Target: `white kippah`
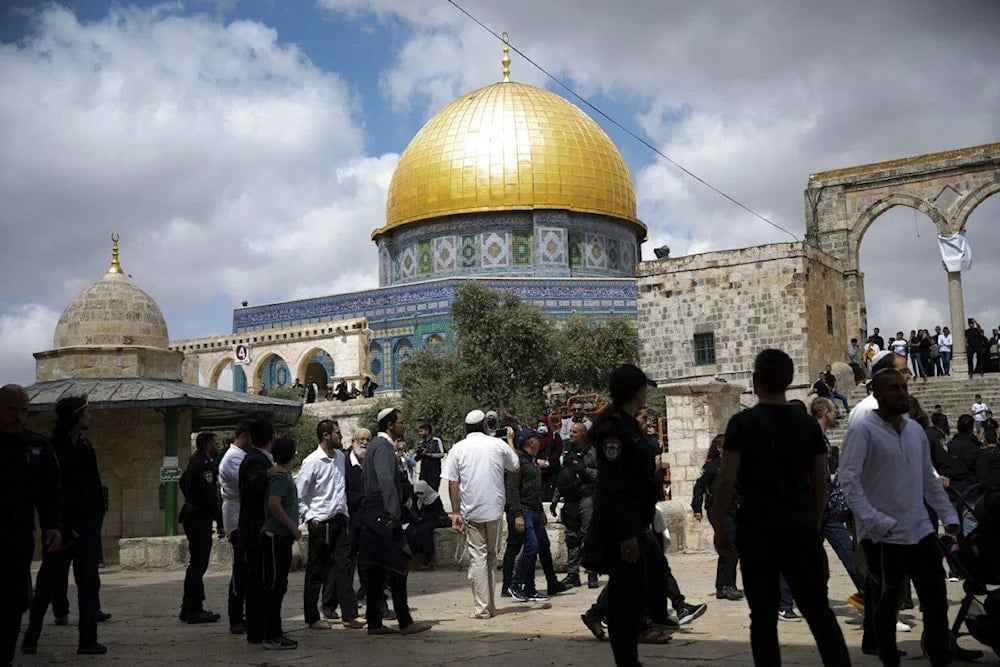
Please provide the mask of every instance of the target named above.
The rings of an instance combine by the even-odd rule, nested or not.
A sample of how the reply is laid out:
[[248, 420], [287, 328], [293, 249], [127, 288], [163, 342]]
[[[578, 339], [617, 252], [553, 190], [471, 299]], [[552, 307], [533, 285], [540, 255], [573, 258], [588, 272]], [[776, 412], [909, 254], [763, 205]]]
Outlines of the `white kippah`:
[[872, 358], [871, 362], [872, 366], [873, 366], [887, 356], [895, 353], [891, 350], [883, 350], [878, 353]]
[[468, 425], [473, 425], [482, 423], [485, 419], [485, 415], [482, 410], [477, 409], [471, 411], [466, 415], [465, 422]]
[[386, 417], [396, 410], [397, 408], [389, 407], [380, 411], [377, 416], [377, 421], [380, 422]]

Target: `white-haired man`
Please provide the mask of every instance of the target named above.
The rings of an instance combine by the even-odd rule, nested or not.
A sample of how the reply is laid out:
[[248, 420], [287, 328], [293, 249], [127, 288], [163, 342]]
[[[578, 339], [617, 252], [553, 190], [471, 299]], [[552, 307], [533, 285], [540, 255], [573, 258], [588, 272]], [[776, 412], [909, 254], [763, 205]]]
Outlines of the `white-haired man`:
[[506, 427], [506, 442], [485, 433], [486, 415], [480, 410], [473, 410], [466, 416], [465, 425], [467, 437], [453, 446], [446, 461], [442, 476], [448, 483], [452, 509], [453, 528], [466, 538], [470, 560], [469, 574], [474, 600], [473, 618], [486, 619], [495, 614], [495, 579], [497, 555], [506, 496], [504, 473], [508, 471], [518, 471], [520, 466], [518, 455], [515, 451], [513, 429]]

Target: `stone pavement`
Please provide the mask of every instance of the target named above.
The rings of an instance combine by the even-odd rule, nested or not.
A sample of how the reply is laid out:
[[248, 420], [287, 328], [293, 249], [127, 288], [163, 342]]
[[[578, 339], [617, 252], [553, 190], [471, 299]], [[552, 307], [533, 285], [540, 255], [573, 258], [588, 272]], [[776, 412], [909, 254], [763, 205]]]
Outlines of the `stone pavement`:
[[[102, 604], [114, 619], [100, 626], [100, 641], [109, 647], [108, 655], [97, 657], [76, 656], [76, 628], [45, 626], [36, 656], [16, 656], [17, 665], [71, 664], [306, 665], [461, 665], [465, 667], [501, 665], [583, 665], [593, 667], [613, 664], [609, 645], [595, 641], [578, 618], [598, 593], [584, 587], [553, 598], [548, 610], [498, 597], [499, 615], [489, 620], [470, 620], [471, 598], [464, 571], [443, 569], [411, 572], [409, 589], [414, 618], [434, 623], [432, 631], [414, 636], [368, 636], [365, 631], [337, 629], [318, 631], [305, 629], [302, 619], [302, 572], [292, 572], [285, 602], [285, 631], [301, 643], [298, 651], [272, 652], [247, 644], [244, 638], [230, 635], [226, 623], [191, 626], [177, 620], [184, 570], [141, 572], [112, 569], [103, 573]], [[716, 558], [709, 554], [676, 554], [669, 560], [688, 600], [709, 602], [708, 613], [676, 634], [669, 645], [639, 647], [646, 665], [677, 661], [687, 665], [750, 665], [746, 603], [715, 601], [713, 585]], [[861, 654], [859, 616], [842, 602], [850, 592], [850, 582], [831, 553], [835, 570], [830, 589], [855, 665], [878, 665], [876, 658]], [[820, 663], [806, 624], [781, 622], [779, 626], [784, 664], [815, 665]], [[227, 575], [216, 570], [206, 577], [207, 607], [224, 615]], [[909, 654], [904, 664], [922, 664], [918, 642], [920, 621], [911, 633], [898, 635], [901, 648]], [[961, 592], [960, 584], [948, 584], [954, 615]], [[990, 651], [978, 664], [1000, 664]], [[982, 648], [969, 638], [963, 638], [963, 646]]]

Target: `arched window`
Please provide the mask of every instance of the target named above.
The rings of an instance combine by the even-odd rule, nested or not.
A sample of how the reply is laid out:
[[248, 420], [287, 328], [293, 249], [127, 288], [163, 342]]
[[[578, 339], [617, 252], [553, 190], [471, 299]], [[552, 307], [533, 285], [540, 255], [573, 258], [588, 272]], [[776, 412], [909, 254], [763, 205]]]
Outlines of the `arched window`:
[[393, 348], [392, 371], [392, 380], [391, 384], [392, 388], [399, 388], [398, 374], [402, 364], [410, 357], [413, 351], [413, 347], [409, 338], [401, 338], [395, 344]]

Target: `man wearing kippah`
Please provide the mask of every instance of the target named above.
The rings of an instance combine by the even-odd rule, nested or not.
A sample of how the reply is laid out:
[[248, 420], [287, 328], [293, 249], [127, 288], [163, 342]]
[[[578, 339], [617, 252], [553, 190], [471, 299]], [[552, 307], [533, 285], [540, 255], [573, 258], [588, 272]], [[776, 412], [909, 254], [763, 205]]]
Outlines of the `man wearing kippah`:
[[480, 410], [473, 410], [466, 415], [465, 426], [467, 437], [453, 446], [446, 460], [442, 476], [448, 483], [452, 509], [452, 525], [457, 532], [465, 536], [470, 559], [469, 574], [475, 605], [471, 618], [488, 619], [496, 613], [494, 601], [497, 555], [506, 496], [504, 473], [508, 471], [514, 472], [520, 469], [519, 458], [514, 449], [514, 436], [512, 427], [505, 428], [506, 442], [485, 432], [486, 414]]
[[430, 624], [414, 621], [410, 614], [407, 598], [407, 573], [410, 556], [401, 525], [402, 508], [394, 442], [404, 436], [405, 420], [403, 414], [395, 408], [384, 408], [377, 416], [379, 433], [366, 450], [363, 462], [365, 496], [362, 502], [358, 562], [368, 568], [366, 617], [369, 635], [393, 634], [397, 631], [383, 625], [382, 591], [387, 581], [391, 592], [400, 634], [407, 635], [420, 633], [430, 629]]

